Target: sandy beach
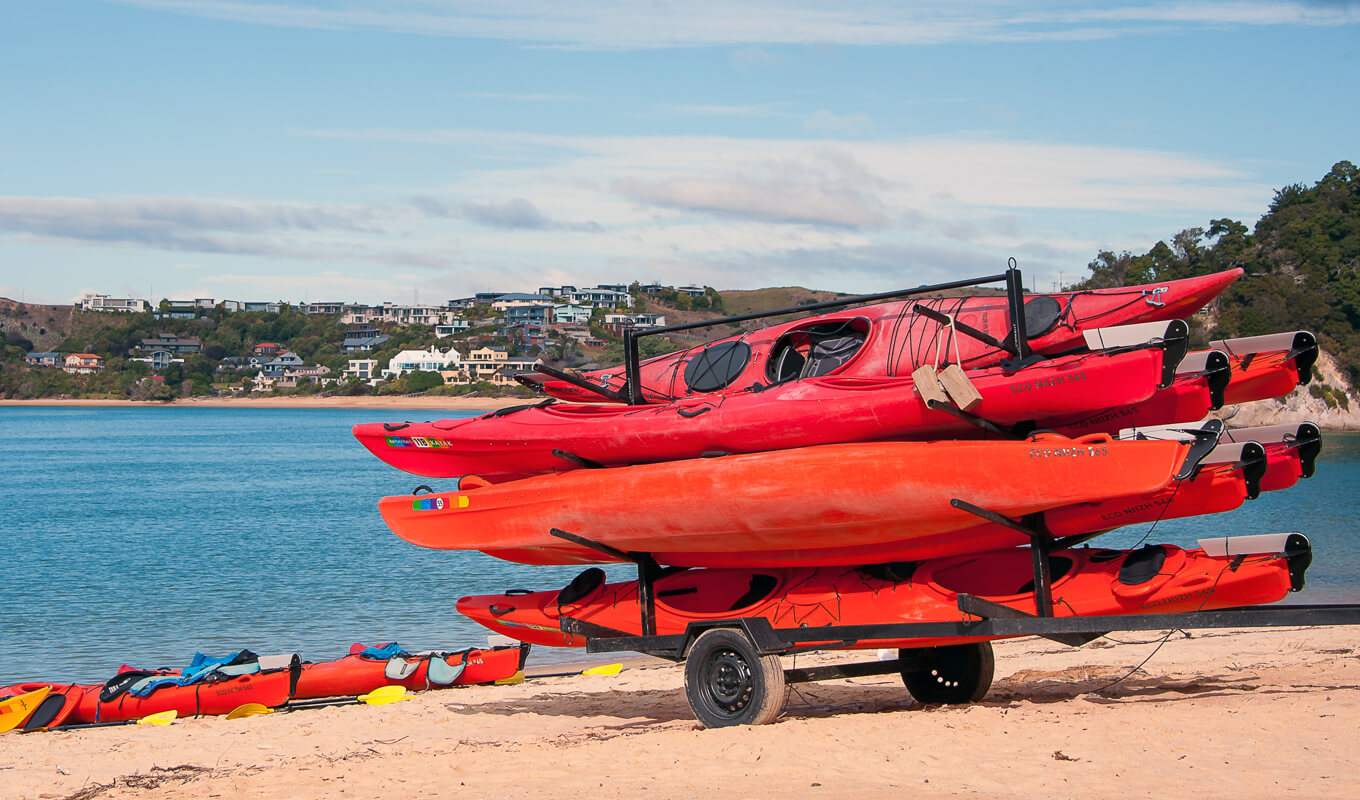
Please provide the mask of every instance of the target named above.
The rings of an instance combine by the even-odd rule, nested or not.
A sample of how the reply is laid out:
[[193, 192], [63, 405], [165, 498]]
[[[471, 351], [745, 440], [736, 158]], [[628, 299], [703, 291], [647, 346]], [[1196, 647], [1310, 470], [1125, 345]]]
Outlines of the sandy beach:
[[[430, 692], [394, 705], [331, 707], [239, 719], [189, 718], [164, 728], [140, 726], [0, 736], [0, 798], [432, 797], [513, 798], [582, 796], [608, 798], [770, 797], [851, 798], [867, 793], [948, 797], [1353, 797], [1360, 793], [1360, 752], [1352, 747], [1360, 705], [1360, 657], [1354, 628], [1287, 629], [1170, 634], [1121, 633], [1076, 650], [1034, 638], [997, 643], [997, 680], [982, 703], [957, 708], [914, 704], [895, 675], [798, 685], [790, 694], [784, 716], [768, 726], [703, 730], [693, 719], [684, 698], [682, 668], [642, 656], [616, 676], [581, 676]], [[863, 659], [861, 654], [803, 654], [796, 665]]]

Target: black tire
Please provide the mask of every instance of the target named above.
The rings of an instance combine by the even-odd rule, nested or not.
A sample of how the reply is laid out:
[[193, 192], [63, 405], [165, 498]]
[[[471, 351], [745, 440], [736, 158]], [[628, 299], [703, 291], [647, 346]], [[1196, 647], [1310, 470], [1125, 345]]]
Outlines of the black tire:
[[760, 656], [745, 634], [738, 630], [721, 628], [706, 631], [696, 639], [687, 656], [684, 678], [686, 696], [695, 715], [704, 726], [710, 728], [738, 725], [760, 725], [774, 721], [783, 710], [786, 683], [778, 655]]
[[913, 664], [901, 670], [902, 680], [910, 693], [918, 702], [929, 704], [963, 704], [979, 701], [988, 693], [994, 677], [994, 656], [990, 642], [983, 642], [899, 650], [899, 656]]

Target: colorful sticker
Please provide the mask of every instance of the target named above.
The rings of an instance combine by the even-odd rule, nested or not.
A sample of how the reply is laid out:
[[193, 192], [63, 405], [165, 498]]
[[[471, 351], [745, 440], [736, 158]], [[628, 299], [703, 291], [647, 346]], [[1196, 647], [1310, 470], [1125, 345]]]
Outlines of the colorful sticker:
[[[418, 511], [441, 511], [445, 509], [448, 503], [445, 497], [439, 496], [433, 497], [423, 497], [414, 499], [412, 503], [413, 510]], [[456, 508], [467, 508], [471, 502], [467, 496], [456, 496]]]
[[427, 437], [385, 436], [388, 447], [399, 448], [407, 448], [412, 447], [424, 449], [431, 449], [450, 448], [455, 446], [454, 441]]

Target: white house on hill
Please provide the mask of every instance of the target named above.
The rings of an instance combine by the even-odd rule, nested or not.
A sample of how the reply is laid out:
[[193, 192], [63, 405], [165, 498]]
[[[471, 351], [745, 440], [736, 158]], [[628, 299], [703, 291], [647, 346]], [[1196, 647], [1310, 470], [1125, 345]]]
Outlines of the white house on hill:
[[382, 377], [399, 377], [407, 372], [418, 371], [438, 372], [463, 368], [463, 359], [456, 349], [451, 348], [446, 352], [442, 352], [434, 345], [427, 350], [403, 350], [392, 357], [387, 368], [382, 371]]

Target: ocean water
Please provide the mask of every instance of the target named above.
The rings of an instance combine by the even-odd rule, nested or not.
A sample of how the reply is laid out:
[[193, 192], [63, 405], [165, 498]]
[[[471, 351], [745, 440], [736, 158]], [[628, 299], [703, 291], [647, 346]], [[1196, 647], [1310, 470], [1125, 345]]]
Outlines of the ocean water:
[[[377, 512], [377, 499], [435, 482], [402, 473], [373, 458], [348, 432], [354, 423], [457, 416], [459, 412], [171, 407], [125, 408], [0, 408], [0, 461], [4, 485], [0, 537], [0, 685], [24, 680], [99, 681], [125, 663], [142, 666], [185, 665], [195, 651], [221, 655], [246, 647], [262, 654], [297, 652], [316, 661], [345, 654], [351, 643], [399, 642], [410, 649], [456, 649], [485, 643], [487, 630], [455, 613], [457, 597], [517, 588], [545, 589], [564, 586], [581, 568], [520, 566], [475, 553], [424, 550], [401, 541], [386, 528]], [[1326, 435], [1317, 476], [1285, 492], [1268, 494], [1227, 515], [1132, 527], [1098, 539], [1105, 546], [1130, 546], [1144, 539], [1192, 546], [1200, 536], [1299, 530], [1311, 535], [1316, 550], [1307, 590], [1292, 597], [1297, 602], [1360, 602], [1360, 539], [1354, 523], [1360, 508], [1360, 435]], [[539, 648], [536, 661], [576, 657], [582, 651]], [[609, 567], [613, 580], [633, 577], [631, 566]]]

